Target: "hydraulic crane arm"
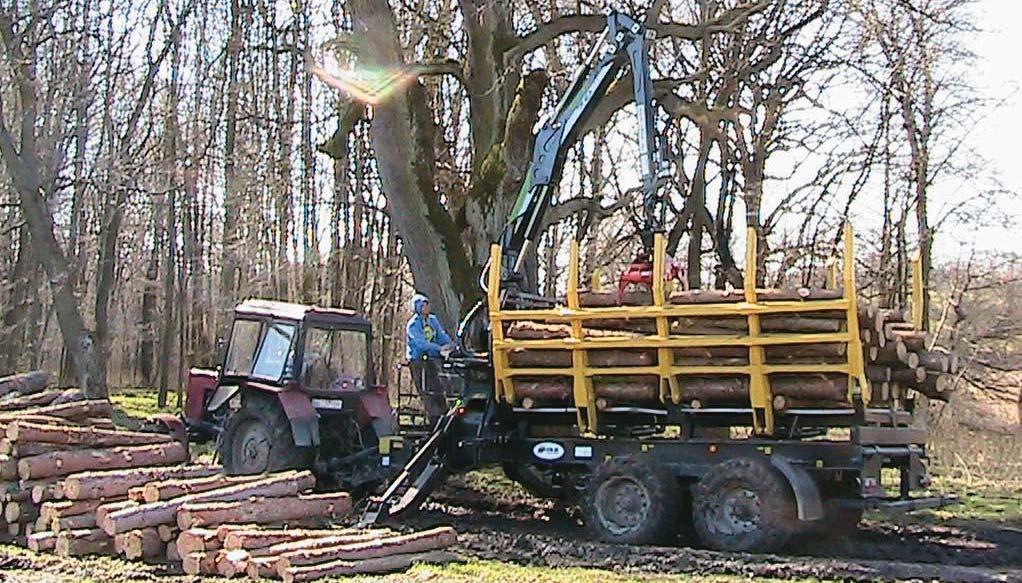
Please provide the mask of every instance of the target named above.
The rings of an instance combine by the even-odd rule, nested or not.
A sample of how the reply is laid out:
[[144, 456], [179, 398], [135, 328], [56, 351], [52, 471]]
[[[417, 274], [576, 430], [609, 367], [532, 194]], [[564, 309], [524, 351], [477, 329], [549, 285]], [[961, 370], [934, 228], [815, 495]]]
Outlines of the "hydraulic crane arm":
[[502, 271], [505, 280], [513, 279], [521, 270], [525, 252], [539, 234], [545, 212], [551, 205], [551, 199], [561, 176], [566, 155], [595, 109], [625, 68], [630, 66], [634, 100], [637, 106], [644, 210], [641, 236], [648, 247], [652, 232], [662, 229], [662, 203], [657, 194], [657, 177], [661, 163], [655, 122], [649, 61], [647, 28], [624, 14], [612, 13], [607, 18], [607, 26], [568, 90], [536, 136], [532, 159], [500, 243], [505, 259]]

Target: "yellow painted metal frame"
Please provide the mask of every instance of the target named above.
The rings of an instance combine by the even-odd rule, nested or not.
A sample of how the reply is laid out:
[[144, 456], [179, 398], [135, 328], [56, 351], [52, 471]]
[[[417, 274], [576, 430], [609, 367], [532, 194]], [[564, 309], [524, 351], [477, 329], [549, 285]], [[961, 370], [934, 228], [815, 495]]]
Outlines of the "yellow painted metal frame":
[[[488, 305], [491, 325], [496, 397], [501, 401], [511, 404], [515, 401], [514, 378], [524, 376], [564, 376], [572, 378], [572, 392], [580, 433], [594, 433], [599, 425], [592, 378], [603, 375], [656, 375], [660, 377], [660, 397], [663, 402], [681, 403], [685, 383], [677, 377], [687, 375], [749, 375], [753, 428], [757, 434], [771, 434], [774, 428], [774, 414], [768, 375], [778, 373], [843, 373], [849, 376], [848, 399], [858, 395], [864, 404], [868, 404], [870, 393], [865, 375], [863, 353], [859, 333], [852, 229], [845, 226], [842, 274], [842, 297], [838, 299], [806, 301], [758, 301], [756, 287], [757, 239], [754, 229], [748, 229], [744, 287], [745, 302], [677, 305], [667, 303], [664, 277], [653, 277], [652, 306], [581, 308], [579, 298], [579, 252], [577, 241], [571, 244], [566, 305], [548, 309], [501, 310], [501, 248], [492, 245], [488, 275]], [[791, 314], [837, 310], [846, 311], [847, 325], [845, 331], [820, 333], [762, 333], [760, 317], [764, 315]], [[846, 362], [827, 364], [766, 364], [764, 347], [812, 343], [847, 343]], [[745, 316], [748, 320], [748, 334], [720, 335], [674, 335], [670, 333], [669, 318], [684, 316]], [[749, 365], [695, 366], [674, 364], [673, 349], [683, 347], [715, 347], [742, 346], [749, 348]], [[583, 327], [585, 320], [604, 319], [654, 319], [657, 333], [640, 337], [586, 337]], [[622, 348], [657, 349], [658, 363], [652, 366], [591, 367], [588, 363], [588, 350]], [[505, 338], [504, 324], [522, 320], [571, 324], [571, 336], [563, 339], [522, 340]], [[520, 348], [569, 350], [572, 355], [571, 368], [510, 367], [508, 352]], [[663, 274], [666, 260], [665, 238], [658, 234], [654, 241], [654, 274]], [[828, 280], [829, 287], [836, 284], [836, 264]]]
[[924, 319], [924, 286], [921, 254], [917, 252], [911, 257], [911, 269], [912, 273], [911, 280], [912, 287], [911, 294], [911, 320], [914, 329], [919, 330], [923, 329]]

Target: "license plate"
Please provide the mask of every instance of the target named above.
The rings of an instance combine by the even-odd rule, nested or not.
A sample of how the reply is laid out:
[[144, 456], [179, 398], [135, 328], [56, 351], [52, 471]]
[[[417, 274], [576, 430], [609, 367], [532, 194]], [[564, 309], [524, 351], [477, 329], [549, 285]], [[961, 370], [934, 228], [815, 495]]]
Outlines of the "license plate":
[[343, 400], [319, 399], [312, 399], [311, 402], [314, 408], [332, 410], [343, 410]]

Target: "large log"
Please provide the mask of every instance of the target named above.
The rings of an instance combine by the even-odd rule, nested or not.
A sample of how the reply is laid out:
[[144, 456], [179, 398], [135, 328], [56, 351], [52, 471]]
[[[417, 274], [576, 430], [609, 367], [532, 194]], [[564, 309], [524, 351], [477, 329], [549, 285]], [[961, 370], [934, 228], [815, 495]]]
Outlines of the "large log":
[[79, 401], [86, 400], [85, 394], [81, 391], [77, 389], [66, 389], [51, 402], [50, 405], [59, 405]]
[[[829, 312], [829, 317], [808, 317], [796, 314], [760, 316], [761, 329], [764, 332], [818, 333], [839, 331], [846, 320], [846, 314]], [[679, 317], [674, 319], [671, 328], [673, 333], [680, 334], [695, 334], [689, 330], [697, 330], [708, 326], [722, 329], [730, 333], [748, 333], [748, 318], [743, 316], [715, 316], [711, 317]]]
[[242, 529], [229, 531], [223, 539], [223, 549], [228, 550], [248, 550], [252, 556], [260, 556], [275, 555], [304, 548], [315, 548], [353, 542], [360, 542], [390, 535], [394, 533], [388, 529], [357, 530], [351, 529], [292, 529], [282, 530]]
[[21, 395], [28, 395], [38, 393], [46, 389], [49, 384], [49, 374], [43, 371], [30, 371], [32, 372], [21, 373], [0, 377], [0, 395], [6, 395], [12, 393], [17, 393]]
[[15, 443], [38, 442], [78, 446], [106, 447], [159, 444], [171, 441], [171, 436], [164, 434], [98, 429], [91, 427], [75, 427], [71, 426], [55, 427], [18, 421], [7, 425], [6, 435], [7, 439]]
[[889, 340], [897, 340], [902, 342], [911, 350], [916, 352], [925, 350], [927, 342], [928, 336], [927, 332], [912, 330], [892, 329], [887, 332], [887, 336]]
[[947, 354], [936, 351], [928, 351], [924, 350], [917, 353], [919, 358], [919, 365], [931, 371], [945, 373], [950, 372], [950, 360]]
[[48, 405], [64, 393], [60, 388], [53, 390], [48, 390], [38, 393], [30, 395], [23, 395], [12, 393], [4, 396], [0, 401], [0, 411], [7, 411], [20, 410]]
[[57, 538], [57, 534], [49, 531], [36, 532], [26, 537], [26, 543], [28, 548], [35, 552], [46, 552], [55, 550]]
[[111, 554], [113, 550], [113, 539], [98, 529], [83, 529], [62, 532], [58, 534], [55, 549], [57, 554], [63, 556], [79, 556], [97, 554]]
[[217, 551], [209, 551], [205, 552], [197, 552], [181, 557], [182, 563], [182, 570], [189, 575], [216, 575], [217, 571], [215, 562]]
[[221, 474], [194, 478], [184, 478], [150, 482], [143, 487], [143, 501], [149, 503], [173, 498], [184, 495], [216, 489], [235, 484], [249, 482], [261, 479], [259, 475], [241, 476], [228, 476]]
[[892, 370], [890, 367], [877, 365], [867, 365], [865, 368], [865, 373], [868, 380], [875, 382], [889, 382], [892, 377]]
[[903, 368], [894, 368], [891, 372], [891, 380], [912, 385], [924, 382], [926, 379], [926, 369], [921, 367], [905, 367]]
[[[535, 367], [540, 368], [567, 368], [572, 366], [572, 358], [571, 351], [566, 350], [530, 349], [517, 348], [508, 352], [509, 363], [514, 367], [527, 368]], [[656, 352], [652, 350], [590, 350], [587, 354], [590, 366], [598, 367], [617, 366], [650, 366], [656, 363]]]
[[24, 479], [35, 479], [68, 475], [78, 472], [176, 464], [188, 459], [187, 446], [175, 441], [155, 445], [133, 446], [58, 452], [23, 458], [18, 463], [19, 475]]
[[417, 563], [443, 563], [458, 560], [455, 554], [441, 551], [430, 551], [422, 553], [409, 553], [356, 561], [342, 560], [302, 567], [294, 567], [285, 569], [278, 573], [284, 583], [296, 583], [316, 580], [327, 577], [333, 577], [363, 574], [371, 574], [384, 573], [403, 570]]
[[124, 509], [137, 507], [140, 503], [130, 500], [124, 500], [120, 501], [112, 502], [102, 504], [95, 509], [95, 518], [97, 524], [102, 524], [108, 514]]
[[78, 449], [77, 447], [50, 443], [15, 443], [5, 438], [0, 441], [0, 454], [4, 454], [19, 458], [26, 457], [59, 451], [64, 451]]
[[15, 412], [10, 411], [0, 412], [0, 422], [7, 423], [19, 420], [34, 420], [26, 417], [26, 415], [46, 417], [54, 417], [64, 419], [83, 419], [92, 417], [109, 418], [112, 412], [112, 408], [108, 400], [86, 400], [35, 408], [23, 411]]
[[151, 526], [175, 523], [177, 510], [186, 504], [211, 501], [233, 502], [256, 496], [278, 497], [295, 495], [315, 485], [315, 478], [309, 471], [303, 472], [287, 472], [266, 477], [260, 480], [184, 496], [167, 501], [156, 502], [114, 512], [107, 515], [101, 527], [110, 535]]
[[316, 549], [298, 550], [282, 554], [276, 563], [276, 571], [280, 574], [294, 567], [339, 560], [358, 561], [399, 554], [417, 553], [445, 548], [454, 545], [457, 541], [457, 533], [452, 527], [439, 527], [410, 534]]
[[133, 468], [107, 471], [81, 473], [68, 476], [64, 481], [64, 493], [68, 499], [100, 498], [112, 498], [125, 495], [131, 487], [146, 484], [150, 481], [207, 476], [223, 472], [219, 466], [196, 465], [187, 466]]
[[82, 500], [72, 501], [68, 500], [58, 501], [52, 501], [43, 503], [40, 508], [40, 514], [50, 520], [54, 518], [61, 518], [81, 514], [90, 513], [94, 514], [98, 507], [104, 504], [104, 500], [98, 499]]
[[160, 538], [155, 528], [146, 528], [119, 534], [115, 536], [115, 547], [118, 553], [130, 560], [139, 559], [151, 559], [165, 555], [166, 551], [166, 545]]
[[50, 524], [50, 530], [58, 533], [69, 530], [90, 529], [97, 526], [94, 511], [82, 514], [52, 518]]
[[[520, 321], [510, 324], [506, 333], [509, 338], [538, 340], [545, 339], [559, 339], [568, 338], [571, 334], [571, 326], [563, 324], [550, 324], [528, 321]], [[587, 336], [592, 337], [635, 338], [642, 335], [623, 331], [610, 331], [587, 327], [584, 331]]]
[[243, 523], [264, 524], [313, 517], [320, 519], [335, 519], [347, 515], [352, 508], [350, 496], [345, 492], [303, 495], [292, 498], [258, 498], [229, 502], [211, 502], [191, 503], [181, 506], [177, 514], [177, 525], [182, 530], [197, 527], [227, 523]]
[[186, 556], [194, 552], [201, 552], [221, 549], [222, 544], [217, 535], [217, 530], [205, 528], [192, 528], [180, 531], [175, 543], [177, 547], [178, 553], [182, 556]]

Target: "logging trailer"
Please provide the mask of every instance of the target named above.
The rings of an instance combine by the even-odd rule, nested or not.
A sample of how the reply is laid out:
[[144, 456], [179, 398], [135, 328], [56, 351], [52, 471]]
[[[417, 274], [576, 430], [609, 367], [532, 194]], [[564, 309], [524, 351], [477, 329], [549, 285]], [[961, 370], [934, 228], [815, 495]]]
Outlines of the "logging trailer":
[[[926, 431], [911, 426], [913, 400], [904, 396], [878, 398], [866, 376], [859, 322], [851, 228], [845, 227], [840, 270], [833, 264], [827, 289], [786, 297], [756, 289], [756, 235], [748, 233], [743, 290], [671, 293], [662, 225], [664, 204], [657, 193], [662, 172], [648, 65], [651, 31], [625, 15], [610, 14], [605, 31], [573, 84], [536, 136], [533, 159], [507, 227], [479, 280], [485, 296], [468, 314], [457, 332], [463, 349], [444, 359], [442, 376], [454, 396], [449, 411], [432, 427], [403, 427], [391, 434], [385, 393], [372, 381], [369, 325], [355, 314], [287, 304], [242, 303], [235, 323], [258, 321], [248, 336], [233, 338], [222, 371], [194, 377], [196, 400], [188, 405], [193, 426], [219, 438], [225, 468], [235, 472], [261, 471], [288, 465], [312, 465], [337, 486], [368, 492], [389, 480], [381, 495], [370, 497], [361, 524], [375, 524], [418, 506], [448, 474], [496, 466], [534, 494], [580, 507], [586, 525], [599, 540], [636, 544], [666, 542], [691, 525], [702, 544], [715, 549], [768, 551], [780, 548], [797, 532], [846, 532], [857, 525], [865, 509], [911, 509], [951, 504], [953, 497], [912, 495], [927, 488]], [[536, 296], [520, 274], [527, 248], [536, 240], [568, 151], [598, 102], [630, 68], [642, 152], [643, 207], [639, 234], [644, 252], [627, 271], [613, 297], [596, 289], [581, 292], [578, 242], [571, 244], [566, 295], [560, 299]], [[308, 337], [323, 328], [360, 330], [363, 336], [338, 337], [339, 346], [357, 339], [359, 364], [349, 358], [338, 389], [313, 389], [308, 364]], [[252, 368], [231, 376], [232, 354], [245, 352], [257, 361], [266, 342], [276, 342], [279, 365], [257, 379]], [[833, 330], [771, 330], [780, 318], [837, 321]], [[692, 322], [738, 321], [742, 326], [729, 333], [704, 333]], [[830, 347], [827, 359], [789, 358], [799, 347]], [[825, 378], [824, 396], [803, 389]], [[637, 302], [625, 290], [641, 288]], [[283, 337], [273, 326], [291, 326]]]

